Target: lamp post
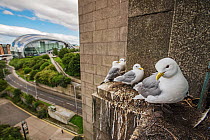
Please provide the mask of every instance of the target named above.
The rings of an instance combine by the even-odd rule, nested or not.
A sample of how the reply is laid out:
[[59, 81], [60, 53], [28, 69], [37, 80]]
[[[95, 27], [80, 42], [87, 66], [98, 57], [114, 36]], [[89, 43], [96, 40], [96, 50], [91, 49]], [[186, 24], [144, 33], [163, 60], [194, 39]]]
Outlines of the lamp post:
[[36, 80], [34, 80], [35, 84], [35, 89], [36, 95], [36, 99], [38, 99], [38, 95], [37, 91]]

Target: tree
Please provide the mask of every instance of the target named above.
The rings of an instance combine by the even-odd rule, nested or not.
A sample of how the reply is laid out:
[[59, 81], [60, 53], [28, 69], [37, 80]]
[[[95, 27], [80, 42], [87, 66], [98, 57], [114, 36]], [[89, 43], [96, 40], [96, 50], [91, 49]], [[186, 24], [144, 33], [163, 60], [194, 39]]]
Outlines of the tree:
[[58, 56], [62, 59], [66, 53], [69, 53], [67, 48], [63, 48], [59, 51]]
[[14, 127], [7, 125], [2, 124], [1, 126], [0, 124], [0, 140], [24, 140], [24, 139], [21, 134], [20, 132], [21, 128], [19, 127]]
[[78, 53], [74, 54], [74, 55], [67, 66], [67, 73], [72, 76], [80, 76], [80, 57], [79, 53]]
[[6, 81], [2, 79], [0, 79], [0, 92], [4, 90], [5, 88], [6, 90], [7, 85], [8, 85]]
[[57, 48], [53, 48], [53, 55], [58, 55], [58, 49]]
[[5, 70], [6, 66], [6, 62], [4, 61], [0, 61], [0, 69], [1, 67], [0, 72], [0, 78], [2, 79], [6, 76], [3, 74], [7, 74], [8, 72], [6, 68]]

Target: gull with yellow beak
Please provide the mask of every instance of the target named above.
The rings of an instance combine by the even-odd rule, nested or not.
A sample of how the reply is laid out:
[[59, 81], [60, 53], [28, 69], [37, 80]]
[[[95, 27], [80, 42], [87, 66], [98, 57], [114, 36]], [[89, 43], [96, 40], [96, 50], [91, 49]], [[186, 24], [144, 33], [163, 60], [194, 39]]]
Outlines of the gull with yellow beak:
[[112, 64], [112, 66], [109, 71], [106, 77], [102, 83], [100, 84], [106, 83], [110, 81], [113, 81], [114, 78], [120, 75], [122, 70], [123, 70], [124, 65], [120, 64], [122, 63], [118, 61], [113, 61]]
[[141, 79], [142, 81], [142, 79], [144, 75], [144, 69], [139, 65], [141, 64], [136, 64], [133, 66], [133, 70], [131, 70], [125, 73], [124, 75], [116, 77], [114, 80], [116, 82], [120, 82], [130, 85], [132, 85], [138, 83]]
[[148, 102], [153, 103], [175, 103], [181, 101], [187, 96], [188, 88], [189, 88], [188, 83], [186, 79], [183, 75], [178, 65], [173, 59], [169, 58], [163, 58], [156, 63], [155, 67], [158, 72], [145, 79], [140, 83], [135, 86], [134, 89], [138, 91], [139, 95], [135, 96], [134, 99], [143, 99]]

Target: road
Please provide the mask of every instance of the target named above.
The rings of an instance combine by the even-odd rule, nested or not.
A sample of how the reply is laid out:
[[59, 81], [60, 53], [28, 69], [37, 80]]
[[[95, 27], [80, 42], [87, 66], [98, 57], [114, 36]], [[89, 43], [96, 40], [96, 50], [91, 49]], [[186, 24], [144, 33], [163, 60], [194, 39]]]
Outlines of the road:
[[37, 94], [40, 100], [41, 100], [57, 105], [61, 106], [77, 113], [80, 115], [82, 114], [82, 105], [81, 101], [74, 102], [76, 101], [73, 98], [71, 99], [55, 95], [51, 93], [52, 91], [47, 92], [42, 90], [38, 88], [35, 88], [35, 86], [32, 86], [24, 82], [17, 77], [12, 73], [12, 69], [13, 68], [9, 67], [8, 68], [11, 73], [12, 74], [7, 75], [6, 77], [6, 81], [12, 86], [17, 88], [26, 93], [33, 95], [35, 98], [36, 92], [37, 89]]

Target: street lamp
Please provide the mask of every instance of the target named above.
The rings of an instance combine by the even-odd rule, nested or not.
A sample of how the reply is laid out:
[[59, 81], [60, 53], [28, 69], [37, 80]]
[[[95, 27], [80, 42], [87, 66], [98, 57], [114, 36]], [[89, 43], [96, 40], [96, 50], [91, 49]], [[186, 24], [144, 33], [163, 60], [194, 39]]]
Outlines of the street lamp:
[[35, 89], [36, 95], [36, 99], [38, 99], [37, 88], [36, 84], [36, 80], [34, 80], [35, 84]]

